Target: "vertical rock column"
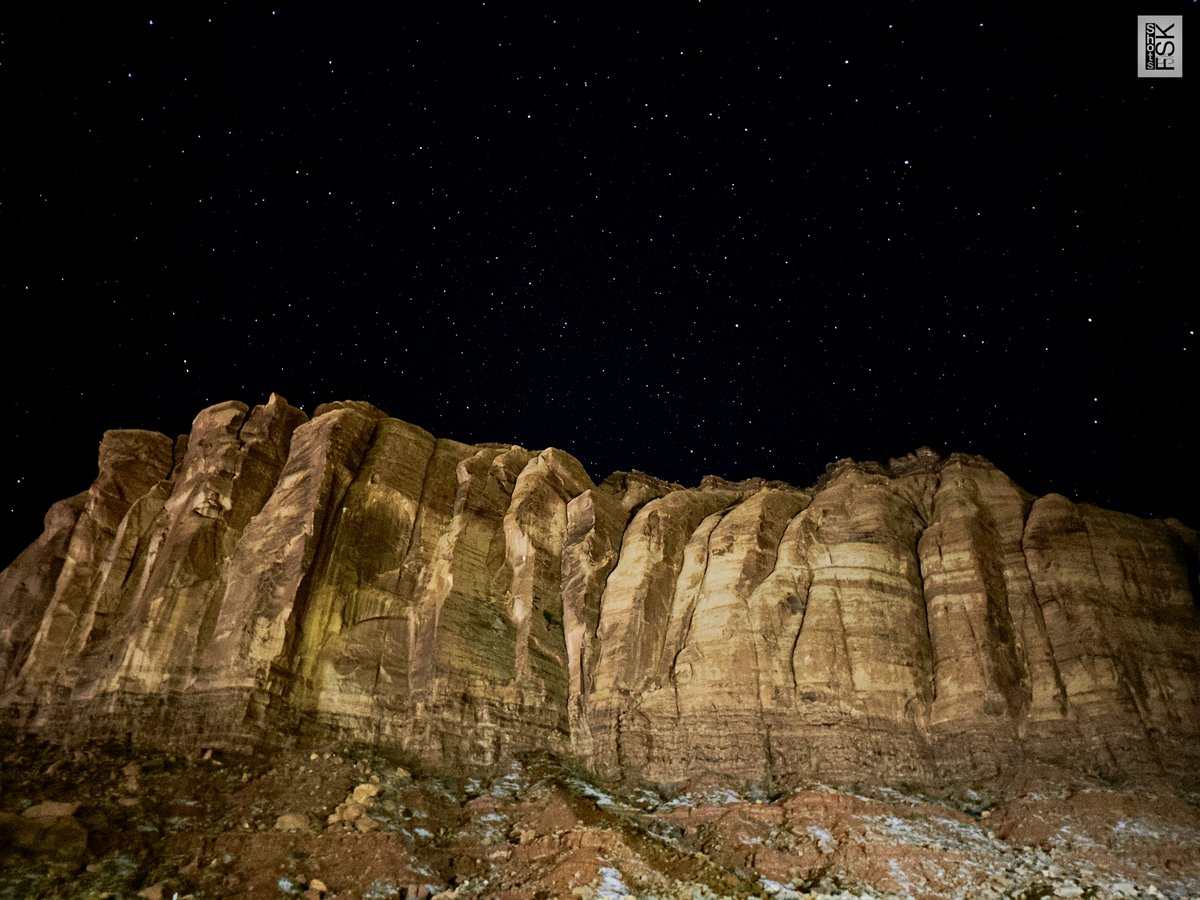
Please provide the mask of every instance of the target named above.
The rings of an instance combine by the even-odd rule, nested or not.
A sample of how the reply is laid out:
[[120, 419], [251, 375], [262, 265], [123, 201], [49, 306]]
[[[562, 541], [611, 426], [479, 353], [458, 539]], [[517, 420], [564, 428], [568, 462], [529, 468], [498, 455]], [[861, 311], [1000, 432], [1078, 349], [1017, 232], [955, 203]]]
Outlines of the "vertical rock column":
[[793, 722], [781, 725], [780, 745], [789, 758], [789, 769], [824, 778], [844, 778], [857, 771], [876, 770], [894, 777], [919, 777], [930, 769], [922, 732], [931, 696], [931, 659], [916, 547], [924, 522], [907, 495], [885, 476], [850, 466], [837, 470], [799, 517], [798, 539], [811, 580], [791, 658], [796, 695]]
[[[936, 744], [939, 765], [944, 773], [984, 774], [971, 757], [985, 746], [993, 768], [1020, 752], [1015, 743], [1024, 730], [1024, 722], [1035, 700], [1041, 715], [1052, 714], [1055, 674], [1044, 635], [1030, 609], [1035, 602], [1021, 551], [1024, 518], [1031, 499], [995, 468], [951, 460], [940, 472], [929, 525], [920, 539], [919, 550], [933, 660], [934, 694], [930, 709], [931, 738]], [[1034, 683], [1040, 681], [1043, 687], [1034, 698]]]
[[[806, 492], [764, 488], [750, 494], [727, 511], [712, 513], [701, 522], [686, 546], [663, 639], [649, 667], [655, 680], [632, 707], [637, 713], [621, 736], [627, 740], [626, 763], [645, 771], [651, 778], [666, 780], [682, 770], [697, 775], [709, 773], [756, 784], [771, 778], [773, 755], [766, 707], [774, 703], [770, 683], [773, 657], [781, 650], [762, 626], [755, 593], [776, 567], [781, 539], [792, 518], [809, 502]], [[653, 724], [647, 734], [636, 733], [636, 723], [646, 720]], [[634, 760], [635, 747], [643, 749], [646, 757]]]
[[568, 679], [568, 712], [571, 747], [574, 753], [584, 758], [590, 758], [594, 751], [589, 722], [585, 712], [585, 698], [592, 688], [591, 676], [594, 665], [595, 637], [599, 620], [601, 597], [610, 572], [617, 563], [628, 514], [617, 497], [604, 490], [590, 488], [567, 504], [567, 525], [562, 560], [562, 612]]
[[[169, 495], [154, 507], [127, 514], [118, 548], [106, 575], [93, 594], [92, 612], [94, 619], [85, 639], [68, 651], [78, 660], [72, 680], [77, 697], [91, 702], [109, 692], [121, 695], [149, 695], [187, 691], [194, 681], [197, 656], [210, 638], [225, 585], [225, 565], [245, 527], [269, 498], [288, 454], [292, 433], [307, 417], [276, 394], [250, 412], [243, 403], [232, 402], [211, 406], [197, 415]], [[113, 715], [108, 703], [96, 706]], [[171, 714], [159, 726], [169, 727]]]
[[[58, 682], [65, 655], [89, 603], [94, 585], [103, 575], [107, 557], [121, 523], [131, 506], [170, 474], [173, 463], [174, 444], [167, 436], [145, 430], [106, 431], [99, 449], [99, 475], [86, 494], [71, 533], [52, 593], [44, 602], [44, 610], [24, 660], [9, 659], [9, 691], [17, 693], [22, 703], [47, 703], [68, 690]], [[32, 618], [28, 612], [16, 619], [15, 633], [24, 635]], [[19, 592], [0, 598], [6, 606], [20, 601]], [[58, 518], [51, 524], [61, 536], [65, 522]], [[61, 539], [51, 536], [46, 542], [47, 549]], [[58, 564], [53, 556], [46, 562], [53, 568]], [[16, 578], [6, 582], [19, 585], [23, 579]], [[49, 578], [42, 578], [41, 584], [49, 585]], [[72, 504], [59, 512], [70, 511]]]
[[662, 686], [657, 667], [670, 618], [675, 589], [689, 540], [707, 517], [726, 509], [743, 495], [734, 490], [678, 490], [646, 504], [627, 527], [618, 563], [609, 576], [602, 595], [596, 639], [596, 661], [586, 704], [588, 728], [593, 744], [593, 765], [606, 774], [633, 774], [633, 769], [653, 751], [647, 742], [653, 739], [654, 723], [633, 708], [642, 692]]
[[73, 497], [56, 502], [45, 515], [43, 533], [15, 559], [0, 575], [0, 697], [4, 696], [5, 689], [24, 663], [54, 593], [54, 587], [65, 564], [72, 535], [87, 502], [87, 491]]
[[212, 637], [201, 653], [195, 691], [209, 694], [201, 711], [202, 727], [234, 744], [253, 742], [268, 733], [267, 705], [274, 705], [283, 725], [287, 721], [282, 702], [291, 689], [296, 670], [295, 654], [304, 643], [303, 631], [314, 577], [313, 566], [336, 521], [341, 504], [363, 461], [381, 413], [364, 403], [319, 407], [313, 419], [293, 432], [288, 458], [270, 497], [242, 533], [229, 559], [225, 588], [213, 626]]
[[1083, 737], [1082, 743], [1091, 758], [1080, 759], [1079, 747], [1036, 740], [1034, 752], [1059, 764], [1079, 768], [1081, 761], [1108, 777], [1187, 774], [1193, 749], [1200, 734], [1200, 711], [1196, 675], [1200, 668], [1200, 614], [1189, 578], [1189, 551], [1180, 534], [1168, 524], [1078, 504], [1053, 493], [1033, 503], [1023, 538], [1025, 556], [1064, 689], [1070, 715]]
[[506, 712], [516, 704], [511, 688], [516, 676], [515, 648], [516, 632], [507, 597], [513, 573], [507, 562], [503, 524], [517, 479], [532, 455], [519, 447], [476, 447], [455, 469], [456, 488], [452, 514], [418, 580], [413, 613], [415, 624], [409, 671], [414, 723], [404, 746], [454, 763], [474, 761], [490, 762], [500, 754], [510, 735], [505, 734]]
[[334, 514], [334, 520], [320, 548], [305, 615], [298, 628], [293, 664], [297, 675], [291, 699], [300, 708], [315, 710], [322, 720], [361, 734], [386, 735], [389, 710], [407, 710], [408, 622], [411, 598], [399, 594], [402, 567], [408, 555], [436, 440], [423, 429], [389, 418], [379, 420], [364, 460]]

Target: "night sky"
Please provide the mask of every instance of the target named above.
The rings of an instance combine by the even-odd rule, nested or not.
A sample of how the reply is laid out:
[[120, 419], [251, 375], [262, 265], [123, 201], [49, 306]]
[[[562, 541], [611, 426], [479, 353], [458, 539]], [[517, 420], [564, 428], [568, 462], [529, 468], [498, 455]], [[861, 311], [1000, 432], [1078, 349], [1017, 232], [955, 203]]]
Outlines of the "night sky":
[[370, 7], [234, 3], [35, 5], [0, 26], [4, 333], [4, 560], [37, 535], [47, 505], [90, 484], [102, 430], [136, 426], [180, 434], [202, 406], [232, 398], [261, 403], [274, 390], [309, 410], [326, 399], [363, 398], [442, 437], [560, 447], [578, 456], [595, 479], [631, 467], [690, 485], [707, 473], [812, 484], [834, 458], [887, 459], [922, 445], [984, 454], [1028, 489], [1200, 525], [1197, 340], [1197, 79], [1136, 79], [1136, 14], [1192, 12], [1195, 4], [1048, 5], [782, 4], [758, 11], [706, 1], [679, 5], [562, 5], [543, 15], [514, 4], [426, 5], [385, 16]]

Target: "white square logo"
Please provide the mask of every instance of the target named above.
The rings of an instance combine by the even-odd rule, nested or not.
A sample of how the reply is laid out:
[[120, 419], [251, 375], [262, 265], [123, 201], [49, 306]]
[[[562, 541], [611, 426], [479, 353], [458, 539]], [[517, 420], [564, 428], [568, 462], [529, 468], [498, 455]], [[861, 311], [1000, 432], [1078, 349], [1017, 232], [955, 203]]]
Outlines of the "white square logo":
[[1182, 77], [1182, 16], [1138, 16], [1138, 77]]

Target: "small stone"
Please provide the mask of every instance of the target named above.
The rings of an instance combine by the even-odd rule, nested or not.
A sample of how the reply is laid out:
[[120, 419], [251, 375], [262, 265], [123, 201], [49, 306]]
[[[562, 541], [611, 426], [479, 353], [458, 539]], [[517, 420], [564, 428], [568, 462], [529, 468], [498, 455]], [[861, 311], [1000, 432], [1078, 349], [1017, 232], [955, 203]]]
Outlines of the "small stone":
[[316, 761], [319, 757], [319, 756], [316, 752], [312, 752], [309, 757], [310, 761]]
[[354, 821], [354, 827], [360, 832], [365, 833], [371, 831], [376, 830], [380, 827], [380, 823], [368, 815], [363, 815]]
[[327, 892], [328, 888], [322, 880], [314, 878], [308, 882], [308, 888], [319, 891], [323, 893]]
[[302, 892], [299, 896], [301, 900], [321, 900], [322, 896], [323, 896], [321, 892], [310, 887]]
[[1055, 889], [1054, 894], [1056, 897], [1067, 898], [1078, 898], [1083, 896], [1083, 889], [1073, 882], [1067, 881]]
[[30, 807], [23, 811], [22, 816], [29, 818], [53, 818], [73, 816], [81, 804], [61, 801], [43, 801], [43, 802]]
[[379, 789], [378, 785], [370, 783], [362, 783], [353, 789], [353, 798], [355, 802], [365, 805], [368, 805], [375, 796], [379, 794]]
[[308, 817], [306, 815], [298, 813], [285, 813], [278, 817], [274, 825], [274, 829], [280, 831], [309, 831], [311, 827]]
[[361, 804], [356, 802], [350, 802], [345, 805], [340, 814], [340, 818], [344, 821], [351, 822], [357, 819], [363, 815], [365, 811], [365, 807]]
[[158, 883], [150, 886], [139, 891], [136, 896], [148, 900], [163, 900], [164, 890], [164, 883]]

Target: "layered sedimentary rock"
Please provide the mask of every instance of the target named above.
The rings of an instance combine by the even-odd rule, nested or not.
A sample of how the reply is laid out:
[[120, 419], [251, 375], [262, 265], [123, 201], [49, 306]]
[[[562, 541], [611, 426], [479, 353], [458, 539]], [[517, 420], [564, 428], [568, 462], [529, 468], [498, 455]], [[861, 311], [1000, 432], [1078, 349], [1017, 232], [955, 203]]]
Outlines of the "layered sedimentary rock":
[[136, 431], [109, 432], [101, 444], [99, 477], [89, 490], [50, 509], [44, 534], [0, 575], [0, 702], [14, 726], [59, 740], [115, 735], [156, 745], [271, 746], [331, 735], [399, 748], [438, 766], [489, 764], [529, 748], [569, 753], [603, 775], [670, 783], [707, 777], [756, 784], [788, 784], [814, 778], [926, 781], [991, 777], [1028, 762], [1110, 777], [1188, 782], [1200, 761], [1200, 623], [1196, 534], [1177, 522], [1144, 520], [1051, 496], [1033, 498], [982, 458], [921, 451], [883, 466], [842, 461], [809, 490], [761, 480], [733, 483], [711, 477], [692, 490], [637, 473], [618, 473], [597, 485], [570, 454], [442, 440], [361, 402], [328, 403], [309, 417], [274, 395], [264, 406], [222, 403], [199, 413], [186, 439]]

